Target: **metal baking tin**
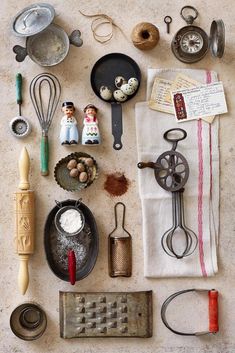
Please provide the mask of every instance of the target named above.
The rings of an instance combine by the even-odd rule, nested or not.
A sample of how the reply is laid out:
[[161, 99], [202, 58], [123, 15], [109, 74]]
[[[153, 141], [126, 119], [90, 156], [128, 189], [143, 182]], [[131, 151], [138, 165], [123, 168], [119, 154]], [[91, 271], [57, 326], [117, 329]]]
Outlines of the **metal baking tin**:
[[47, 320], [46, 315], [42, 308], [38, 304], [32, 303], [24, 303], [15, 308], [11, 315], [10, 320], [10, 326], [13, 333], [19, 338], [24, 340], [29, 341], [37, 339], [42, 336], [46, 328], [47, 324]]
[[[69, 275], [68, 268], [64, 266], [64, 261], [67, 261], [67, 246], [70, 246], [70, 241], [72, 242], [71, 236], [67, 238], [68, 241], [64, 250], [64, 258], [62, 262], [60, 257], [62, 249], [60, 247], [58, 241], [58, 233], [55, 227], [54, 220], [55, 216], [59, 209], [59, 206], [56, 205], [50, 212], [47, 218], [44, 228], [44, 247], [48, 264], [53, 273], [59, 278], [65, 281], [69, 282]], [[80, 280], [88, 276], [94, 267], [98, 256], [99, 238], [98, 231], [95, 219], [92, 213], [88, 207], [84, 204], [80, 202], [79, 208], [84, 215], [85, 219], [85, 225], [83, 231], [79, 234], [79, 238], [74, 238], [74, 242], [80, 241], [82, 245], [87, 243], [88, 234], [90, 234], [90, 242], [88, 247], [87, 245], [87, 254], [81, 266], [76, 266], [76, 281]], [[71, 199], [60, 202], [62, 207], [69, 206], [75, 206], [78, 200], [69, 200]], [[76, 250], [74, 249], [68, 249], [70, 250]], [[75, 256], [77, 255], [75, 251]]]
[[136, 337], [147, 338], [152, 336], [152, 291], [142, 291], [138, 292], [96, 292], [92, 293], [74, 292], [60, 292], [59, 303], [60, 325], [60, 337], [65, 338], [98, 337]]
[[[98, 175], [98, 167], [96, 162], [94, 158], [90, 155], [86, 153], [82, 152], [75, 152], [61, 159], [56, 165], [54, 171], [54, 177], [58, 185], [62, 188], [67, 191], [79, 191], [89, 186], [90, 185], [97, 179]], [[73, 159], [78, 160], [84, 158], [92, 158], [94, 163], [93, 167], [88, 170], [92, 173], [90, 173], [90, 177], [87, 182], [83, 183], [79, 182], [80, 181], [76, 178], [72, 178], [69, 174], [70, 171], [67, 169], [67, 165], [70, 160]]]
[[26, 48], [19, 45], [13, 46], [13, 51], [16, 55], [16, 61], [21, 62], [24, 60], [27, 55], [36, 63], [41, 66], [51, 67], [58, 64], [64, 60], [68, 53], [70, 44], [80, 47], [83, 43], [81, 36], [81, 32], [78, 30], [73, 31], [69, 37], [63, 28], [53, 23], [52, 24], [55, 14], [55, 10], [51, 5], [43, 3], [37, 3], [39, 4], [34, 4], [24, 9], [15, 16], [12, 26], [13, 31], [17, 36], [26, 37]]

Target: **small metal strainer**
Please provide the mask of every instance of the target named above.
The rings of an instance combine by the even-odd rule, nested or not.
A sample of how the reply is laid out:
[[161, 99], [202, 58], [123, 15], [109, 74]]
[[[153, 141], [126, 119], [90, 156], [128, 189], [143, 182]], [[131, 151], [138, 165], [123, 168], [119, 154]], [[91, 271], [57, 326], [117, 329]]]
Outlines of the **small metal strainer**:
[[[56, 214], [54, 220], [55, 226], [58, 232], [62, 235], [68, 237], [76, 236], [77, 235], [81, 232], [84, 227], [85, 223], [85, 218], [83, 212], [79, 209], [80, 203], [80, 201], [77, 201], [75, 205], [76, 206], [66, 206], [62, 207], [61, 203], [57, 201], [55, 201], [59, 209]], [[64, 212], [68, 211], [69, 210], [75, 210], [80, 214], [81, 220], [81, 225], [75, 232], [71, 233], [65, 231], [61, 225], [60, 220], [61, 217]]]

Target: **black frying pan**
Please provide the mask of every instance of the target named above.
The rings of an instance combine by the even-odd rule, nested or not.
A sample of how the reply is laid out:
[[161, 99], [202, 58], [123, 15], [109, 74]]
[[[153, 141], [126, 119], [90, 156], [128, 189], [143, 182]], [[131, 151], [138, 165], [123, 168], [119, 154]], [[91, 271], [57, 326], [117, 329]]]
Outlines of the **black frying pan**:
[[[117, 53], [111, 53], [100, 58], [95, 64], [91, 72], [91, 85], [96, 95], [101, 99], [105, 101], [100, 95], [100, 87], [104, 85], [109, 87], [113, 91], [117, 89], [115, 85], [115, 78], [118, 76], [124, 76], [127, 80], [133, 77], [137, 78], [140, 86], [141, 74], [140, 69], [136, 62], [131, 58], [125, 54]], [[111, 103], [112, 115], [112, 134], [114, 137], [113, 149], [120, 150], [122, 146], [121, 138], [123, 130], [122, 125], [122, 110], [121, 103], [116, 101], [114, 99], [107, 102]], [[138, 87], [134, 94], [128, 97], [125, 102], [131, 99], [137, 93], [139, 86]]]

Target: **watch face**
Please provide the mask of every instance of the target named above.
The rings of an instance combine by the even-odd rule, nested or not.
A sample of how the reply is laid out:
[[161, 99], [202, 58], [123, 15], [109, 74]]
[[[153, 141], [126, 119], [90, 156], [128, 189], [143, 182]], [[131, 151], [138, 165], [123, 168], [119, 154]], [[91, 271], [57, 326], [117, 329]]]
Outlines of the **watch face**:
[[196, 31], [187, 31], [182, 37], [180, 43], [181, 50], [185, 53], [190, 54], [197, 54], [202, 49], [204, 42], [202, 36]]

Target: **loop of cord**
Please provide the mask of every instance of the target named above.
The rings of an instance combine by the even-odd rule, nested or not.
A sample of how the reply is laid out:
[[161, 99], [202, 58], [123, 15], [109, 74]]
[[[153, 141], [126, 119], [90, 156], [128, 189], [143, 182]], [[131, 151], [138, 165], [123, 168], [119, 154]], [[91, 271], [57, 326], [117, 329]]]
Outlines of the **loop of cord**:
[[[113, 27], [117, 27], [125, 37], [126, 37], [124, 33], [120, 27], [116, 24], [114, 23], [113, 19], [109, 16], [105, 14], [100, 13], [92, 15], [88, 15], [79, 10], [79, 11], [83, 16], [91, 18], [94, 18], [91, 24], [91, 30], [93, 34], [94, 39], [98, 42], [102, 44], [107, 42], [110, 41], [113, 36]], [[98, 28], [103, 25], [105, 25], [106, 24], [110, 24], [111, 29], [109, 30], [111, 31], [106, 34], [102, 35], [97, 33]]]

